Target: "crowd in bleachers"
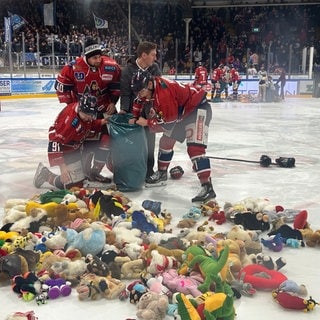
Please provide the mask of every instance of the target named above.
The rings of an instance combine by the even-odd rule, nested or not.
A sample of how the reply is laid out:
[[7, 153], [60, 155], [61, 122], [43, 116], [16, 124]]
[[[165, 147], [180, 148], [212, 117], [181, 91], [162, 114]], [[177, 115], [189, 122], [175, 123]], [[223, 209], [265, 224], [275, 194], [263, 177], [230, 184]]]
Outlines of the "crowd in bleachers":
[[[79, 56], [83, 51], [83, 42], [86, 37], [90, 36], [99, 40], [109, 54], [117, 59], [123, 65], [130, 54], [134, 54], [137, 43], [141, 40], [155, 41], [159, 46], [159, 53], [161, 57], [161, 65], [168, 70], [176, 64], [178, 73], [189, 72], [191, 63], [194, 68], [200, 59], [207, 67], [223, 62], [233, 63], [242, 73], [253, 66], [252, 56], [258, 56], [258, 66], [264, 64], [271, 70], [278, 67], [288, 69], [289, 55], [291, 59], [291, 71], [298, 73], [301, 63], [303, 47], [314, 46], [317, 62], [320, 55], [320, 26], [317, 18], [320, 12], [320, 5], [278, 6], [227, 8], [209, 8], [193, 9], [189, 32], [190, 38], [186, 40], [185, 8], [176, 1], [156, 1], [144, 2], [131, 0], [131, 38], [128, 37], [128, 1], [111, 1], [93, 0], [89, 1], [73, 0], [56, 0], [56, 26], [50, 27], [43, 24], [43, 0], [1, 0], [0, 19], [7, 17], [9, 13], [21, 15], [26, 21], [25, 26], [13, 33], [12, 40], [12, 51], [18, 53], [22, 51], [22, 31], [25, 36], [25, 51], [30, 53], [38, 51], [36, 34], [40, 34], [39, 50], [41, 55], [49, 54], [52, 50], [52, 41], [54, 41], [54, 54], [66, 55], [68, 47], [70, 56]], [[93, 14], [108, 21], [109, 29], [95, 29]], [[1, 28], [0, 51], [5, 52], [5, 29]], [[70, 47], [66, 46], [70, 39]]]

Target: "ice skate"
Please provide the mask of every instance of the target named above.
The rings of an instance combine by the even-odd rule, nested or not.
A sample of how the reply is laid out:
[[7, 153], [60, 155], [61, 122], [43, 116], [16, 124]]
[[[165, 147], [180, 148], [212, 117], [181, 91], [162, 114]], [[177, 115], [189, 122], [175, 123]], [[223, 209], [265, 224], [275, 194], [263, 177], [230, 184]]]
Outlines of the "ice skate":
[[202, 184], [200, 191], [193, 199], [192, 197], [192, 202], [205, 202], [211, 199], [212, 199], [216, 198], [216, 194], [214, 190], [213, 189], [211, 182], [207, 182]]
[[48, 179], [49, 175], [50, 172], [49, 172], [48, 168], [47, 168], [40, 162], [37, 168], [34, 178], [33, 183], [36, 188], [40, 188]]
[[87, 177], [89, 179], [87, 180], [94, 181], [109, 184], [113, 181], [111, 179], [100, 174], [100, 170], [96, 168], [92, 168], [90, 172]]
[[91, 154], [86, 155], [83, 160], [83, 170], [86, 177], [89, 181], [95, 181], [109, 184], [113, 181], [111, 179], [100, 174], [105, 164], [104, 162], [93, 161], [93, 167], [92, 165], [93, 155], [94, 157], [93, 153], [89, 153]]
[[146, 178], [146, 182], [145, 186], [148, 187], [154, 187], [165, 186], [167, 183], [167, 171], [165, 170], [160, 170], [158, 171], [157, 171], [152, 175], [150, 177]]

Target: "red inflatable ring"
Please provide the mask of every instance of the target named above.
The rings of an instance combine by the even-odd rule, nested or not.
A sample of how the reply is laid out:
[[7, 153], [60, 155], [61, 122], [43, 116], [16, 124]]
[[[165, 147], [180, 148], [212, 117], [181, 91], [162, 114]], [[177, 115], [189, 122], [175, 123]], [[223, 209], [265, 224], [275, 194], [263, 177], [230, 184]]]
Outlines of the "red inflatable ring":
[[280, 272], [275, 270], [271, 270], [262, 265], [258, 264], [251, 264], [242, 268], [239, 273], [239, 279], [243, 278], [243, 281], [251, 284], [255, 289], [266, 290], [272, 290], [278, 288], [281, 283], [288, 279], [285, 275]]

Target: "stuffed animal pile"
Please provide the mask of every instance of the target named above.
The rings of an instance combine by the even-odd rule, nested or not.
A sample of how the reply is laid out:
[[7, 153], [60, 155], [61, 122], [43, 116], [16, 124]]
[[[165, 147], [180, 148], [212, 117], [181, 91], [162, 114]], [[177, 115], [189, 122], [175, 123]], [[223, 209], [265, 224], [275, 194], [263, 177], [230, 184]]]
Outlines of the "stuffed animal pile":
[[[306, 300], [306, 289], [304, 285], [299, 286], [285, 275], [286, 260], [281, 256], [268, 255], [269, 251], [278, 254], [287, 247], [302, 248], [306, 246], [315, 247], [320, 244], [320, 231], [309, 228], [307, 211], [284, 210], [282, 206], [273, 206], [269, 200], [248, 198], [238, 203], [226, 203], [223, 208], [214, 200], [183, 213], [177, 225], [172, 225], [172, 215], [165, 210], [161, 210], [161, 202], [146, 200], [140, 205], [116, 190], [71, 189], [62, 192], [50, 191], [36, 199], [11, 199], [6, 202], [0, 235], [0, 278], [2, 282], [11, 281], [11, 290], [26, 301], [34, 301], [39, 305], [49, 303], [53, 299], [71, 297], [72, 289], [76, 292], [79, 300], [118, 299], [136, 305], [136, 317], [142, 320], [163, 320], [167, 316], [179, 316], [185, 320], [216, 319], [220, 318], [231, 320], [235, 318], [234, 300], [246, 296], [253, 296], [260, 290], [270, 290], [272, 298], [285, 308], [297, 309], [298, 304], [302, 310], [311, 311], [318, 303], [311, 297]], [[219, 230], [221, 225], [229, 226], [223, 229]]]

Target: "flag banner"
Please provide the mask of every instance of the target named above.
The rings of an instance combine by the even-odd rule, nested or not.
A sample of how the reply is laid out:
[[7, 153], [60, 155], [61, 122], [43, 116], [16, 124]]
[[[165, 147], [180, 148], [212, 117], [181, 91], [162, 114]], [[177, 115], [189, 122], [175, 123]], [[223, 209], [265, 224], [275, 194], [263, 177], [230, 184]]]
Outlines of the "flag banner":
[[55, 26], [56, 22], [56, 8], [55, 1], [53, 1], [49, 3], [45, 3], [43, 6], [43, 11], [44, 25], [47, 26]]
[[108, 21], [100, 18], [98, 17], [94, 14], [93, 15], [95, 24], [95, 28], [99, 29], [108, 28]]
[[11, 42], [12, 38], [11, 25], [11, 20], [10, 22], [11, 18], [9, 17], [4, 17], [5, 34], [5, 42]]
[[11, 22], [11, 26], [13, 31], [17, 31], [18, 30], [26, 24], [26, 20], [22, 17], [17, 14], [13, 14], [9, 12], [8, 12]]

